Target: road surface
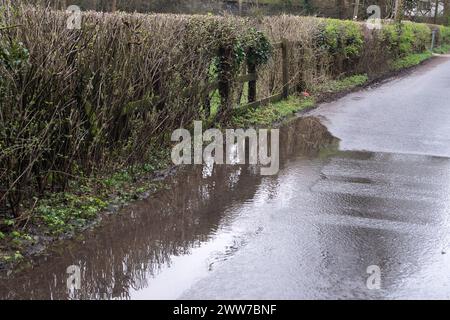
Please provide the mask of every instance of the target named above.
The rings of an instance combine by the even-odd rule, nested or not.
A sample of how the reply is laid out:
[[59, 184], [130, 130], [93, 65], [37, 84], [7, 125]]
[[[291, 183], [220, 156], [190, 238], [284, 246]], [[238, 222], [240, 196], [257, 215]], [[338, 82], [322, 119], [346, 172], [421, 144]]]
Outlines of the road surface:
[[[50, 255], [37, 261], [37, 265], [0, 283], [0, 298], [16, 298], [219, 299], [343, 299], [450, 298], [450, 58], [439, 57], [418, 68], [410, 74], [349, 95], [335, 102], [325, 104], [282, 130], [281, 169], [276, 177], [261, 177], [250, 167], [204, 167], [185, 170], [170, 181], [167, 190], [127, 208], [118, 216], [110, 217], [102, 228], [86, 235], [83, 241], [65, 242]], [[81, 271], [81, 289], [68, 293], [66, 268], [71, 265], [79, 266]]]

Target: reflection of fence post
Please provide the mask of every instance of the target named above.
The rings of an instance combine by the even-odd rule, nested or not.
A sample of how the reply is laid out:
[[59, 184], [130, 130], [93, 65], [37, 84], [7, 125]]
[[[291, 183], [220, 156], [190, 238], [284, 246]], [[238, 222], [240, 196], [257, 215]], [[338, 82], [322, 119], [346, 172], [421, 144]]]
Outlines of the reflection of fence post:
[[250, 103], [256, 101], [256, 85], [257, 81], [256, 72], [256, 65], [251, 57], [247, 60], [247, 64], [248, 74], [255, 75], [253, 79], [248, 82], [248, 102]]
[[289, 43], [286, 39], [282, 39], [282, 64], [283, 84], [283, 92], [282, 94], [284, 99], [288, 98], [289, 94]]

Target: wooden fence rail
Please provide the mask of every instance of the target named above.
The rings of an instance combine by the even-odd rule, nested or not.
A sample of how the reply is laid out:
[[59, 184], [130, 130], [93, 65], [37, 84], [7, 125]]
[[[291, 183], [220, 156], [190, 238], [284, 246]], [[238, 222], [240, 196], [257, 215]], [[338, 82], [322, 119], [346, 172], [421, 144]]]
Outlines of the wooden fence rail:
[[[299, 42], [290, 42], [284, 39], [283, 41], [271, 44], [274, 50], [281, 50], [282, 64], [282, 92], [256, 101], [257, 93], [258, 73], [257, 75], [256, 65], [249, 61], [247, 63], [247, 74], [240, 76], [234, 81], [238, 83], [244, 83], [248, 82], [248, 92], [247, 103], [239, 108], [254, 108], [271, 103], [287, 99], [291, 91], [289, 85], [290, 80], [289, 69], [290, 48]], [[211, 84], [212, 91], [218, 88], [218, 84]], [[227, 106], [225, 105], [221, 105], [222, 108]], [[225, 97], [221, 97], [222, 102]]]
[[[195, 92], [206, 92], [209, 94], [218, 90], [220, 95], [220, 108], [226, 110], [233, 107], [231, 93], [232, 81], [239, 84], [248, 83], [247, 103], [238, 109], [249, 108], [254, 108], [287, 99], [290, 93], [292, 93], [294, 88], [290, 88], [289, 61], [291, 47], [301, 42], [290, 42], [284, 39], [283, 41], [271, 44], [274, 50], [281, 50], [282, 64], [282, 92], [274, 95], [257, 100], [257, 89], [258, 77], [256, 65], [252, 61], [247, 61], [247, 73], [239, 76], [235, 80], [230, 80], [231, 70], [222, 68], [217, 80], [212, 82], [200, 84], [190, 87], [188, 87], [181, 92], [181, 96], [187, 98]], [[230, 59], [232, 53], [225, 50], [220, 50], [219, 53], [220, 60], [224, 59], [223, 66], [231, 66], [226, 63], [226, 59]], [[160, 102], [165, 99], [158, 96], [152, 98], [152, 103]], [[139, 105], [145, 102], [145, 100], [134, 102], [134, 105]], [[138, 112], [139, 108], [132, 108]], [[124, 111], [128, 112], [129, 110]]]

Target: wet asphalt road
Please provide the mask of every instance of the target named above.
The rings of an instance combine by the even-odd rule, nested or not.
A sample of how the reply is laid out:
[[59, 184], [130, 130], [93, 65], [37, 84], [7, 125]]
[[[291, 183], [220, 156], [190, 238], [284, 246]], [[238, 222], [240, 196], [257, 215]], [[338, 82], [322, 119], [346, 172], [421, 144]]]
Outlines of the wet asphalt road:
[[[378, 87], [351, 94], [336, 102], [325, 104], [310, 114], [321, 118], [332, 134], [340, 139], [340, 150], [353, 151], [340, 153], [325, 160], [299, 161], [291, 163], [280, 173], [277, 183], [277, 196], [270, 201], [257, 201], [246, 210], [254, 219], [246, 217], [249, 225], [257, 223], [262, 232], [214, 272], [197, 283], [181, 296], [185, 298], [217, 298], [221, 299], [246, 298], [280, 299], [403, 298], [450, 298], [450, 58], [438, 58], [410, 75], [384, 84]], [[367, 268], [373, 264], [380, 268], [381, 290], [368, 290], [367, 283], [369, 276]], [[261, 188], [261, 197], [267, 191]]]
[[[47, 257], [37, 260], [34, 267], [2, 279], [0, 283], [0, 298], [169, 299], [343, 299], [450, 298], [450, 58], [441, 57], [425, 64], [411, 74], [347, 96], [335, 102], [325, 104], [281, 131], [281, 169], [278, 176], [261, 177], [250, 167], [198, 167], [181, 172], [169, 182], [167, 190], [130, 206], [119, 215], [110, 217], [99, 230], [86, 234], [83, 240], [62, 243]], [[69, 293], [66, 288], [66, 269], [70, 264], [81, 267], [81, 290]], [[380, 271], [380, 289], [370, 289], [367, 285], [369, 266], [377, 266]]]

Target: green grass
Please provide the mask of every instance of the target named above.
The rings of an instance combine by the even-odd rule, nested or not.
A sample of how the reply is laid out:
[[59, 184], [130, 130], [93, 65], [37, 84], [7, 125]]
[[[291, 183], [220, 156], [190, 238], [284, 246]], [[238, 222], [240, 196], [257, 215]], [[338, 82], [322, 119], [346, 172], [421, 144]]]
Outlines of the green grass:
[[147, 191], [157, 189], [158, 184], [146, 179], [142, 179], [155, 171], [167, 167], [169, 157], [167, 151], [154, 152], [154, 157], [145, 164], [128, 168], [114, 172], [110, 174], [92, 179], [72, 182], [68, 192], [55, 193], [39, 202], [36, 208], [35, 222], [40, 223], [44, 232], [52, 236], [56, 236], [73, 231], [84, 226], [91, 221], [103, 210], [107, 208], [109, 204], [123, 204], [134, 199], [138, 199], [139, 195]]
[[333, 80], [327, 81], [321, 84], [316, 86], [312, 91], [314, 93], [336, 93], [346, 91], [363, 85], [368, 82], [369, 79], [366, 73], [361, 75], [356, 75], [348, 77], [338, 80]]
[[450, 51], [450, 44], [445, 44], [439, 47], [435, 48], [434, 48], [433, 52], [439, 54], [448, 54]]
[[[266, 127], [285, 119], [297, 112], [315, 105], [315, 101], [314, 97], [292, 96], [289, 99], [258, 108], [242, 109], [237, 108], [233, 117], [232, 118], [232, 126], [242, 128], [253, 127]], [[312, 94], [335, 93], [346, 91], [365, 84], [369, 80], [366, 74], [356, 75], [338, 80], [333, 80], [325, 82], [313, 88]]]
[[290, 116], [297, 112], [306, 108], [314, 106], [315, 102], [314, 98], [307, 98], [295, 96], [291, 96], [286, 100], [271, 104], [258, 108], [236, 109], [235, 113], [232, 118], [232, 122], [233, 126], [238, 128], [259, 127], [269, 126]]
[[405, 57], [397, 60], [392, 63], [392, 69], [395, 70], [399, 70], [412, 67], [418, 65], [424, 61], [429, 59], [433, 55], [431, 51], [427, 51], [423, 53], [413, 54], [412, 54]]
[[[209, 122], [215, 121], [214, 120], [220, 107], [220, 95], [218, 90], [216, 90], [212, 93], [211, 98], [210, 104], [211, 106]], [[242, 91], [242, 95], [240, 101], [240, 105], [244, 105], [249, 102], [247, 101], [248, 93], [248, 82], [247, 82], [243, 84]]]

